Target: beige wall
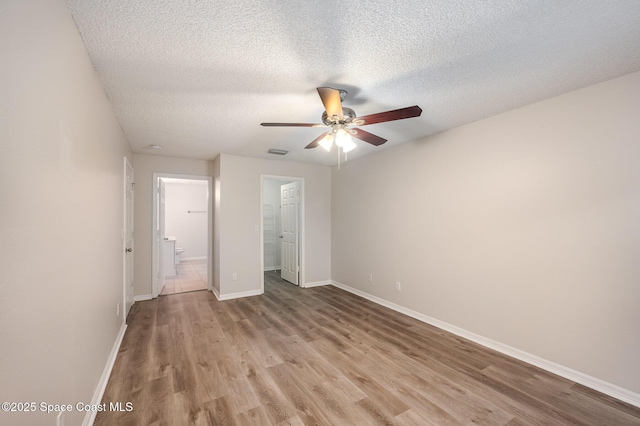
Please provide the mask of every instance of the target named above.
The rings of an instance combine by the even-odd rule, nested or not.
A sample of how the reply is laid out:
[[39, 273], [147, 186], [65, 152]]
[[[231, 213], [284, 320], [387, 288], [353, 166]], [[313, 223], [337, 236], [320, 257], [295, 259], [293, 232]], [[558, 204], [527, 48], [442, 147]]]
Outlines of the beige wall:
[[[332, 279], [418, 312], [636, 392], [640, 392], [640, 186], [640, 72], [599, 84], [350, 162], [332, 173]], [[373, 284], [367, 281], [368, 272], [375, 274]], [[402, 291], [395, 291], [395, 281], [401, 282]]]
[[[261, 259], [260, 232], [255, 230], [262, 220], [260, 214], [260, 174], [305, 178], [305, 220], [306, 224], [305, 247], [306, 263], [302, 279], [307, 283], [330, 280], [331, 276], [331, 182], [330, 168], [325, 166], [270, 160], [265, 160], [222, 154], [220, 158], [220, 202], [221, 206], [219, 218], [220, 258], [220, 295], [261, 290]], [[237, 273], [238, 281], [232, 281], [232, 273]]]
[[133, 159], [134, 174], [135, 178], [134, 227], [135, 252], [134, 263], [134, 295], [139, 296], [152, 295], [152, 230], [153, 224], [152, 220], [153, 208], [153, 173], [163, 173], [202, 176], [209, 176], [209, 162], [205, 160], [200, 160], [139, 154], [134, 154]]
[[[63, 403], [90, 402], [122, 324], [122, 316], [116, 317], [116, 306], [123, 298], [123, 240], [123, 157], [131, 152], [96, 75], [70, 13], [62, 0], [10, 0], [2, 2], [0, 13], [0, 157], [0, 221], [2, 227], [0, 295], [0, 401]], [[55, 413], [16, 414], [0, 412], [0, 424], [23, 425], [55, 425]], [[65, 417], [68, 425], [80, 425], [85, 413], [71, 412]]]

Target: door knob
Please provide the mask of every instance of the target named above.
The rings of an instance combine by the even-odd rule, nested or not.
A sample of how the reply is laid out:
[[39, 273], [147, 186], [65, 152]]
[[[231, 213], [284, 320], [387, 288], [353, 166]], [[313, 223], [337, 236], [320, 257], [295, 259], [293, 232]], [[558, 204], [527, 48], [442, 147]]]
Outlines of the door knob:
[[129, 253], [132, 252], [132, 248], [127, 248], [125, 251]]
[[281, 235], [278, 237], [282, 239], [284, 237]]

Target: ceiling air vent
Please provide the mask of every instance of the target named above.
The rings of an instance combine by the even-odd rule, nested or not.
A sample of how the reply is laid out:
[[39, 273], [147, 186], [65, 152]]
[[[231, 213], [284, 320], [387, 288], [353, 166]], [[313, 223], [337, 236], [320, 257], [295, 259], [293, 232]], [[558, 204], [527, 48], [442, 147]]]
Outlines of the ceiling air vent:
[[290, 151], [285, 150], [275, 149], [269, 149], [268, 152], [269, 154], [280, 155], [285, 155]]

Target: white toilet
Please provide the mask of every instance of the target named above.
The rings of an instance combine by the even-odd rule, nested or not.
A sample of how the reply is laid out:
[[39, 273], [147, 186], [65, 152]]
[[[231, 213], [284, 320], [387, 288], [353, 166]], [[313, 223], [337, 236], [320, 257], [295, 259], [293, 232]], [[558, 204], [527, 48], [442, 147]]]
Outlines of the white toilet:
[[180, 262], [180, 258], [178, 257], [186, 250], [182, 247], [176, 247], [175, 249], [176, 263], [178, 263]]

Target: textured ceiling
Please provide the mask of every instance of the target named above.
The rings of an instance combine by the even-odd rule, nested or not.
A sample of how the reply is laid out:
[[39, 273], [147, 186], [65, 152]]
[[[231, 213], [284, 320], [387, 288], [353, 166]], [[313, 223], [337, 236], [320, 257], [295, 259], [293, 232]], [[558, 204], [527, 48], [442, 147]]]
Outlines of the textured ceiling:
[[[366, 126], [366, 130], [390, 140], [378, 149], [363, 142], [349, 156], [353, 158], [616, 77], [640, 70], [640, 0], [604, 0], [429, 0], [300, 2], [289, 0], [236, 1], [154, 0], [67, 0], [98, 74], [134, 152], [193, 158], [212, 159], [219, 153], [335, 165], [338, 154], [303, 148], [323, 131], [316, 128], [263, 128], [261, 122], [320, 122], [323, 108], [315, 87], [327, 85], [349, 91], [343, 105], [354, 109], [358, 116], [419, 104], [424, 113], [418, 118]], [[290, 150], [285, 158], [266, 154], [269, 147]], [[160, 151], [147, 148], [152, 143], [165, 147]]]

